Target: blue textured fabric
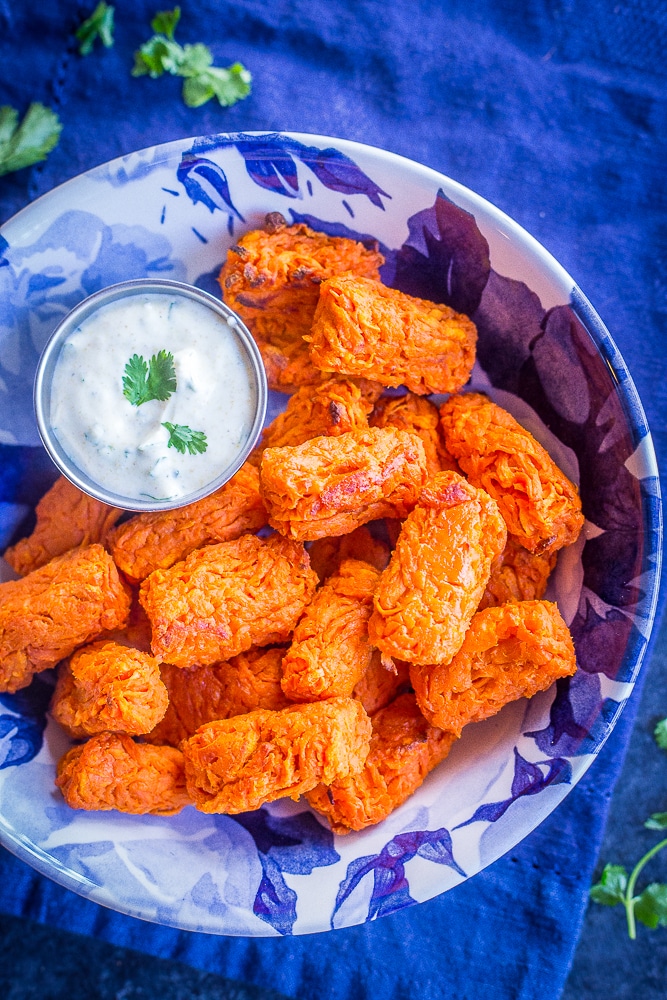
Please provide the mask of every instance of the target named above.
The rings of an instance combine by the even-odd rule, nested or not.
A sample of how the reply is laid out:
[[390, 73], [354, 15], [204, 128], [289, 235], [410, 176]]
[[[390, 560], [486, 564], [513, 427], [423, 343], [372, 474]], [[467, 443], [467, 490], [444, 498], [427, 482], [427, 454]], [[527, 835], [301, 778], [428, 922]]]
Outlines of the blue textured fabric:
[[[667, 325], [667, 193], [665, 183], [667, 155], [667, 8], [656, 0], [633, 0], [615, 5], [593, 0], [584, 9], [572, 0], [545, 2], [399, 0], [391, 5], [374, 0], [186, 2], [177, 35], [182, 42], [207, 41], [219, 66], [241, 59], [255, 75], [252, 96], [226, 111], [213, 102], [193, 111], [182, 104], [179, 79], [131, 78], [132, 53], [150, 33], [150, 18], [161, 5], [138, 0], [116, 2], [116, 45], [80, 58], [72, 32], [95, 3], [23, 4], [0, 0], [0, 102], [24, 110], [32, 99], [57, 109], [64, 126], [60, 143], [43, 164], [0, 179], [0, 222], [60, 182], [112, 157], [170, 139], [229, 130], [278, 129], [321, 133], [363, 141], [412, 157], [457, 179], [492, 201], [532, 232], [566, 267], [601, 313], [629, 366], [645, 405], [660, 461], [667, 455]], [[490, 998], [494, 1000], [548, 1000], [559, 997], [578, 935], [611, 792], [619, 772], [638, 697], [638, 689], [598, 759], [561, 807], [512, 853], [446, 895], [363, 926], [302, 939], [230, 939], [191, 934], [144, 923], [101, 908], [52, 883], [0, 850], [0, 909], [185, 962], [228, 977], [277, 989], [294, 998]]]

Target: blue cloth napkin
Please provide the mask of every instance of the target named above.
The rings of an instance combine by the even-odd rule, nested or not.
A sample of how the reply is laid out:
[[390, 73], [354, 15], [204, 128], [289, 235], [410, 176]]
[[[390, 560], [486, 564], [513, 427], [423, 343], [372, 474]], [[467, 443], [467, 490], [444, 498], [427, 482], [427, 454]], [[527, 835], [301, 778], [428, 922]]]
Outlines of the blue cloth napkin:
[[[293, 0], [184, 3], [177, 36], [181, 42], [207, 42], [220, 66], [240, 60], [254, 73], [253, 95], [228, 110], [212, 102], [196, 110], [182, 104], [180, 79], [131, 78], [134, 51], [151, 34], [150, 19], [162, 5], [140, 0], [116, 2], [115, 46], [80, 57], [73, 32], [95, 5], [65, 0], [58, 5], [29, 5], [0, 0], [0, 102], [24, 111], [32, 100], [56, 109], [64, 125], [60, 143], [43, 164], [0, 178], [0, 222], [59, 183], [112, 157], [171, 139], [223, 131], [292, 130], [340, 136], [387, 148], [441, 170], [494, 202], [533, 233], [567, 268], [599, 310], [628, 363], [646, 407], [659, 456], [667, 454], [666, 433], [660, 418], [666, 410], [665, 263], [667, 236], [665, 213], [667, 9], [656, 0], [635, 0], [612, 7], [603, 0], [590, 0], [583, 19], [573, 0], [551, 5], [532, 0], [522, 4], [427, 0], [328, 0], [327, 4]], [[611, 792], [620, 768], [638, 697], [637, 689], [599, 758], [561, 806], [509, 855], [447, 894], [359, 927], [298, 939], [232, 939], [178, 932], [108, 911], [50, 882], [4, 851], [0, 851], [0, 910], [176, 959], [227, 977], [273, 988], [295, 998], [480, 998], [529, 1000], [559, 997], [579, 932]]]

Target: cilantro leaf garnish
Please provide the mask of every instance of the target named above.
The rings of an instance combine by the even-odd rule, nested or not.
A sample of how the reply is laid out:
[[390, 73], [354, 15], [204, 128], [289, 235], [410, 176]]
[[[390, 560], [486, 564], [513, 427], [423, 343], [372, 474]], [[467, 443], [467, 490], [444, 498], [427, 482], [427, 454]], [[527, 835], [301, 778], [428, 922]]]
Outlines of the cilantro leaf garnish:
[[180, 45], [174, 38], [174, 32], [180, 18], [180, 8], [176, 7], [170, 11], [163, 11], [156, 14], [151, 23], [154, 35], [135, 52], [135, 62], [132, 72], [133, 77], [147, 75], [155, 79], [167, 73], [184, 78], [182, 96], [185, 104], [190, 107], [199, 107], [215, 96], [221, 106], [230, 106], [250, 94], [252, 77], [248, 70], [238, 62], [227, 68], [214, 67], [211, 50], [203, 43]]
[[221, 106], [231, 106], [250, 93], [252, 76], [242, 64], [237, 62], [225, 69], [211, 66], [185, 81], [183, 85], [183, 98], [186, 105], [190, 107], [199, 107], [215, 96]]
[[57, 114], [40, 103], [31, 103], [20, 124], [18, 122], [18, 112], [12, 106], [0, 106], [0, 176], [32, 165], [45, 159], [47, 155], [58, 143], [62, 125]]
[[647, 829], [660, 830], [667, 829], [667, 812], [661, 812], [659, 813], [654, 813], [649, 819], [645, 821], [644, 825]]
[[205, 433], [200, 431], [193, 431], [188, 425], [174, 424], [169, 422], [165, 422], [161, 425], [168, 429], [169, 435], [168, 447], [173, 447], [178, 451], [184, 455], [186, 451], [191, 455], [203, 453], [207, 450], [208, 445]]
[[661, 749], [667, 750], [667, 718], [664, 718], [658, 722], [654, 729], [654, 737], [657, 744]]
[[142, 355], [133, 355], [125, 366], [123, 380], [123, 394], [133, 406], [138, 406], [150, 400], [164, 401], [176, 390], [177, 384], [172, 353], [162, 350], [152, 356], [148, 365]]
[[[608, 864], [604, 867], [599, 882], [593, 885], [589, 892], [590, 898], [597, 903], [610, 906], [622, 905], [625, 910], [629, 937], [634, 940], [636, 936], [636, 925], [637, 921], [652, 929], [662, 926], [667, 926], [667, 883], [651, 883], [639, 894], [635, 896], [635, 888], [640, 874], [648, 862], [667, 846], [667, 837], [649, 849], [639, 860], [628, 877], [627, 869], [621, 866]], [[651, 814], [644, 824], [647, 829], [667, 831], [667, 811]], [[654, 728], [654, 737], [658, 746], [667, 751], [667, 718], [663, 718]]]
[[599, 883], [593, 885], [590, 891], [590, 896], [594, 901], [603, 905], [613, 906], [624, 901], [624, 896], [627, 886], [628, 878], [626, 869], [622, 866], [607, 864], [603, 870]]
[[114, 28], [114, 7], [101, 0], [90, 16], [84, 20], [75, 33], [75, 36], [80, 43], [79, 52], [84, 57], [92, 52], [96, 39], [99, 38], [103, 45], [108, 48], [114, 44], [113, 32]]
[[181, 7], [177, 6], [169, 11], [157, 12], [151, 22], [151, 27], [156, 34], [162, 34], [173, 41], [175, 29], [180, 19], [181, 13]]
[[[611, 906], [621, 904], [625, 910], [629, 937], [634, 940], [636, 936], [636, 922], [638, 921], [651, 928], [667, 925], [667, 884], [659, 883], [651, 883], [639, 895], [635, 895], [635, 889], [638, 878], [645, 865], [667, 845], [667, 839], [664, 839], [644, 854], [637, 863], [629, 876], [625, 868], [615, 865], [606, 865], [603, 871], [599, 882], [590, 888], [590, 897], [594, 902]], [[656, 820], [666, 814], [655, 814], [652, 818]], [[665, 828], [660, 826], [650, 828]]]

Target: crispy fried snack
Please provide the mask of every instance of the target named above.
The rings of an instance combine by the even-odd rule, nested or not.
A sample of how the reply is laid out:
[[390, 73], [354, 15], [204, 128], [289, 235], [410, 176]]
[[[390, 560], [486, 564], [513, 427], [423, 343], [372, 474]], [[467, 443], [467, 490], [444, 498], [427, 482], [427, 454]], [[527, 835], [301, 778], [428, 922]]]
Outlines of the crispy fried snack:
[[374, 649], [370, 665], [354, 688], [353, 696], [361, 702], [369, 717], [373, 717], [378, 711], [386, 707], [400, 694], [407, 692], [410, 688], [409, 673], [409, 664], [402, 661], [395, 661], [392, 668], [383, 664], [380, 650]]
[[283, 661], [282, 689], [291, 701], [313, 701], [342, 696], [350, 696], [371, 663], [373, 649], [368, 640], [367, 624], [372, 611], [372, 599], [381, 574], [369, 564], [361, 560], [349, 559], [342, 562], [338, 573], [330, 577], [317, 591], [294, 630], [292, 641]]
[[135, 743], [129, 735], [121, 733], [103, 733], [92, 737], [84, 744], [72, 747], [58, 764], [56, 782], [70, 808], [89, 810], [118, 810], [125, 813], [140, 814], [173, 815], [190, 803], [185, 784], [183, 754], [173, 747], [161, 747]]
[[537, 600], [544, 596], [549, 577], [556, 563], [557, 553], [532, 553], [519, 544], [513, 536], [508, 534], [507, 542], [504, 550], [492, 563], [490, 577], [479, 605], [478, 610], [514, 601]]
[[352, 830], [361, 830], [384, 819], [422, 784], [427, 774], [446, 757], [456, 737], [453, 733], [443, 731], [428, 724], [419, 710], [413, 694], [404, 694], [374, 716], [372, 720], [373, 732], [369, 754], [361, 771], [328, 784], [322, 783], [306, 794], [307, 801], [317, 811], [326, 816], [334, 832], [344, 835]]
[[341, 563], [347, 558], [363, 560], [379, 571], [385, 569], [389, 562], [390, 552], [386, 543], [374, 537], [365, 525], [361, 525], [347, 535], [320, 538], [312, 542], [308, 548], [311, 565], [321, 582], [338, 572]]
[[285, 650], [284, 646], [267, 648], [257, 647], [219, 664], [186, 669], [167, 664], [161, 664], [160, 672], [169, 694], [169, 703], [165, 716], [145, 738], [148, 742], [175, 746], [195, 733], [197, 729], [211, 721], [229, 718], [259, 709], [281, 710], [289, 704], [281, 688], [281, 665]]
[[3, 556], [17, 574], [23, 576], [69, 550], [98, 542], [105, 544], [108, 533], [123, 512], [117, 508], [109, 506], [85, 494], [61, 475], [38, 503], [36, 509], [36, 524], [31, 534], [6, 550]]
[[162, 718], [167, 710], [168, 696], [167, 689], [161, 680], [159, 664], [153, 657], [136, 649], [102, 640], [81, 648], [60, 668], [57, 684], [51, 703], [51, 712], [54, 718], [75, 739], [106, 731], [121, 732], [136, 735], [147, 734]]
[[188, 790], [198, 809], [208, 813], [235, 813], [257, 809], [264, 803], [285, 796], [296, 798], [322, 781], [328, 783], [361, 769], [368, 752], [372, 726], [360, 703], [353, 699], [337, 698], [326, 701], [288, 707], [278, 712], [261, 710], [222, 721], [211, 722], [182, 744]]
[[95, 638], [105, 631], [123, 626], [129, 614], [130, 596], [128, 588], [122, 583], [113, 560], [98, 542], [84, 548], [79, 548], [57, 557], [21, 579], [0, 584], [0, 690], [14, 692], [28, 685], [34, 673], [53, 666], [81, 645]]
[[485, 490], [497, 501], [510, 533], [529, 551], [544, 553], [552, 552], [576, 540], [584, 523], [579, 495], [576, 487], [560, 470], [544, 448], [506, 411], [481, 394], [470, 393], [453, 396], [441, 408], [441, 421], [448, 449], [455, 457], [469, 480], [475, 485]]
[[391, 428], [370, 428], [364, 431], [352, 431], [336, 437], [317, 437], [298, 446], [266, 449], [260, 468], [260, 489], [269, 513], [270, 524], [285, 535], [300, 540], [312, 540], [326, 536], [347, 534], [360, 525], [384, 516], [404, 517], [414, 506], [426, 479], [426, 461], [422, 442], [416, 435]]
[[477, 330], [470, 319], [446, 306], [416, 298], [367, 278], [350, 273], [330, 278], [322, 283], [311, 332], [305, 339], [310, 343], [310, 354], [313, 364], [322, 371], [369, 378], [391, 387], [403, 385], [417, 394], [457, 392], [469, 379], [475, 359]]
[[255, 531], [267, 523], [267, 515], [259, 493], [259, 482], [257, 470], [246, 462], [229, 481], [213, 494], [186, 506], [165, 511], [140, 513], [114, 530], [110, 537], [110, 549], [117, 565], [132, 582], [140, 582], [156, 569], [167, 569], [200, 547], [214, 543], [232, 540], [247, 532]]
[[271, 213], [266, 218], [265, 229], [248, 232], [230, 249], [219, 277], [223, 298], [243, 319], [253, 335], [262, 354], [270, 388], [290, 393], [302, 385], [314, 385], [323, 380], [322, 373], [312, 365], [303, 336], [309, 333], [318, 299], [320, 283], [326, 278], [348, 271], [379, 281], [379, 268], [384, 261], [376, 246], [371, 249], [354, 240], [314, 231], [304, 224], [287, 225], [280, 213]]
[[495, 714], [508, 702], [546, 690], [557, 678], [572, 675], [576, 669], [575, 651], [570, 633], [555, 604], [544, 601], [527, 601], [484, 609], [474, 616], [461, 648], [449, 664], [411, 665], [410, 676], [421, 711], [432, 724], [453, 731], [458, 735], [466, 724], [484, 719]]
[[430, 400], [407, 391], [403, 396], [382, 396], [377, 402], [369, 421], [370, 426], [377, 427], [391, 426], [415, 433], [420, 437], [424, 446], [427, 462], [427, 469], [429, 477], [440, 471], [448, 470], [460, 472], [458, 465], [447, 451], [439, 425], [439, 410]]
[[454, 472], [441, 472], [431, 479], [422, 492], [418, 506], [405, 520], [389, 565], [382, 575], [374, 600], [375, 609], [369, 623], [369, 638], [385, 655], [418, 663], [446, 662], [457, 652], [488, 581], [491, 562], [503, 549], [506, 541], [506, 528], [495, 501]]
[[209, 665], [231, 657], [256, 645], [268, 645], [285, 641], [314, 593], [317, 583], [317, 576], [310, 568], [308, 556], [303, 545], [275, 534], [264, 540], [248, 533], [235, 540], [207, 546], [192, 553], [183, 561], [166, 570], [155, 570], [140, 586], [140, 601], [152, 625], [152, 653], [160, 659], [180, 667]]
[[[249, 461], [258, 466], [265, 448], [299, 445], [316, 436], [336, 436], [352, 430], [362, 430], [368, 427], [368, 416], [373, 408], [373, 398], [369, 396], [367, 388], [358, 384], [366, 380], [357, 381], [335, 378], [329, 379], [318, 386], [305, 386], [300, 388], [290, 397], [284, 410], [264, 430], [259, 444], [252, 453]], [[378, 386], [378, 395], [383, 388]]]

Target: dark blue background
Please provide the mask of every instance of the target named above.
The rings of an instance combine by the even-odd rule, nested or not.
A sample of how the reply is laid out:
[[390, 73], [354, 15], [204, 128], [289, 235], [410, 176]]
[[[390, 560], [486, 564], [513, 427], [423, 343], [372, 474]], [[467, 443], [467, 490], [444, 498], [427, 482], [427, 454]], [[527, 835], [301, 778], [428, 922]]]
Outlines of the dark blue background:
[[[516, 219], [558, 258], [597, 308], [629, 365], [644, 403], [662, 468], [666, 457], [667, 301], [667, 8], [656, 0], [467, 2], [347, 0], [185, 1], [177, 39], [209, 43], [219, 66], [241, 59], [254, 75], [253, 94], [226, 111], [212, 102], [199, 110], [186, 109], [180, 98], [180, 80], [130, 77], [133, 51], [150, 35], [149, 19], [165, 4], [128, 0], [116, 3], [116, 45], [81, 58], [72, 32], [95, 5], [64, 0], [46, 5], [0, 0], [0, 102], [23, 110], [35, 99], [57, 110], [65, 126], [59, 145], [42, 165], [0, 179], [0, 222], [52, 187], [114, 156], [170, 139], [222, 131], [259, 129], [309, 131], [368, 142], [419, 160], [472, 188]], [[667, 760], [651, 741], [651, 726], [667, 709], [662, 633], [643, 672], [644, 698], [639, 708], [639, 687], [597, 762], [560, 808], [509, 856], [445, 896], [365, 926], [297, 940], [218, 939], [168, 930], [107, 912], [42, 878], [5, 852], [0, 852], [0, 911], [190, 964], [211, 973], [307, 998], [557, 998], [561, 993], [582, 924], [610, 799], [638, 710], [638, 722], [600, 859], [631, 864], [656, 838], [640, 826], [649, 812], [667, 809]], [[667, 930], [645, 931], [632, 946], [625, 940], [622, 913], [597, 907], [589, 912], [566, 997], [664, 997]], [[14, 947], [25, 925], [3, 923]], [[649, 876], [667, 878], [667, 864], [658, 861]], [[11, 949], [3, 954], [5, 970], [17, 961]]]

